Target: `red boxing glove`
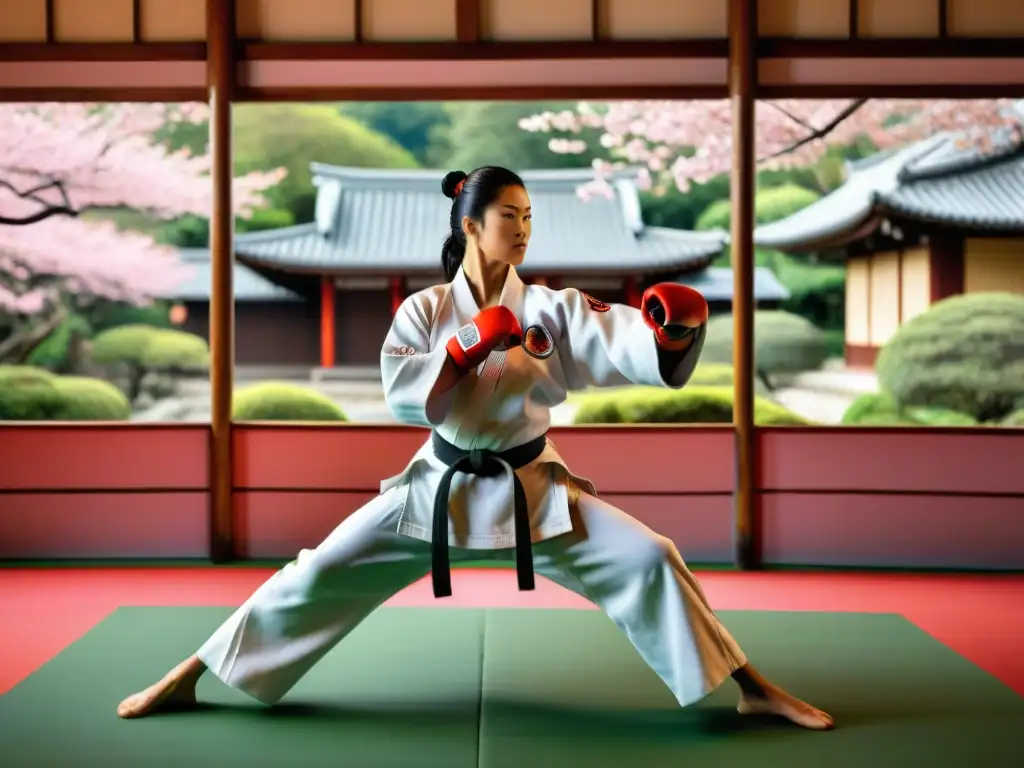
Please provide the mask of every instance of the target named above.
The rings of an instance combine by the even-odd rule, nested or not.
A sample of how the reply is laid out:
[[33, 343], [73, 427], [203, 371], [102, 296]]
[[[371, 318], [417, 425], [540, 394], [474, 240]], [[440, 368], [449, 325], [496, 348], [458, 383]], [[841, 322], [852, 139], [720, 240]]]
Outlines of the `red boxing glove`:
[[463, 371], [471, 370], [483, 362], [492, 351], [499, 348], [509, 348], [521, 345], [523, 334], [519, 321], [513, 312], [506, 307], [499, 305], [482, 310], [474, 318], [472, 322], [461, 328], [447, 343], [446, 349], [457, 368]]
[[678, 351], [687, 348], [691, 342], [692, 335], [700, 326], [707, 322], [709, 311], [707, 302], [699, 292], [687, 286], [678, 283], [664, 282], [650, 287], [644, 292], [641, 305], [641, 313], [647, 325], [653, 329], [657, 343], [663, 349], [670, 351]]

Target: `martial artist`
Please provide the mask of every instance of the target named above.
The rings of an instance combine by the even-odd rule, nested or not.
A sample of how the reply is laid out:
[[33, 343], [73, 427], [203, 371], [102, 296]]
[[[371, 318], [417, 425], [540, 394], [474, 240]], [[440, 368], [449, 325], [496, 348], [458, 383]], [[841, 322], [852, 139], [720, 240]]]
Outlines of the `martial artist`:
[[[809, 729], [831, 729], [832, 717], [781, 690], [757, 673], [713, 612], [673, 543], [601, 499], [592, 483], [572, 473], [547, 435], [551, 408], [564, 401], [568, 392], [591, 386], [653, 385], [680, 389], [690, 379], [703, 345], [709, 306], [698, 292], [677, 283], [659, 283], [645, 290], [640, 308], [606, 304], [578, 290], [524, 284], [515, 268], [523, 262], [531, 234], [531, 202], [521, 178], [504, 168], [482, 167], [469, 174], [449, 172], [441, 189], [453, 202], [441, 258], [447, 282], [412, 294], [400, 307], [382, 347], [381, 368], [386, 403], [399, 421], [431, 428], [429, 437], [400, 474], [381, 483], [381, 494], [345, 519], [323, 542], [274, 574], [192, 655], [155, 684], [121, 702], [117, 713], [126, 719], [196, 702], [195, 684], [206, 669], [227, 684], [270, 706], [281, 699], [315, 663], [392, 595], [430, 572], [438, 598], [451, 594], [449, 558], [515, 557], [520, 589], [532, 589], [535, 571], [597, 604], [623, 632], [683, 707], [700, 700], [731, 677], [739, 684], [739, 712], [775, 714]], [[666, 472], [682, 457], [666, 456]]]

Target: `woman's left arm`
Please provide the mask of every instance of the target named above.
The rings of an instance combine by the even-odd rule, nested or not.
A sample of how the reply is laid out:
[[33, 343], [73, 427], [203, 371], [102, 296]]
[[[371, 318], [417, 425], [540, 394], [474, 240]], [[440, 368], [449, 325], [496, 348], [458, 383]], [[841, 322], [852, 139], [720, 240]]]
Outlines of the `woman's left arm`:
[[570, 388], [640, 385], [681, 388], [688, 382], [700, 357], [706, 330], [707, 304], [699, 293], [685, 286], [673, 283], [662, 283], [647, 289], [641, 309], [621, 304], [605, 304], [574, 288], [550, 293], [560, 325], [561, 337], [559, 347], [567, 382]]

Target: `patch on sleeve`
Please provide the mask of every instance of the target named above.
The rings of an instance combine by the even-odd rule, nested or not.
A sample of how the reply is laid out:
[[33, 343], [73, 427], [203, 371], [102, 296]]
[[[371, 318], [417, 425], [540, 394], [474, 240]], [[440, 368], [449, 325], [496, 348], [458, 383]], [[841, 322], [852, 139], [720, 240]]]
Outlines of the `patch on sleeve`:
[[599, 312], [605, 312], [609, 311], [610, 307], [608, 304], [600, 301], [586, 293], [581, 291], [581, 293], [586, 300], [592, 311]]
[[407, 345], [397, 347], [393, 347], [389, 350], [389, 354], [401, 356], [410, 356], [416, 354], [416, 350], [412, 347]]
[[549, 357], [553, 354], [555, 348], [553, 339], [549, 331], [541, 325], [537, 324], [529, 327], [526, 331], [524, 341], [522, 345], [523, 349], [531, 356], [538, 359], [545, 359]]

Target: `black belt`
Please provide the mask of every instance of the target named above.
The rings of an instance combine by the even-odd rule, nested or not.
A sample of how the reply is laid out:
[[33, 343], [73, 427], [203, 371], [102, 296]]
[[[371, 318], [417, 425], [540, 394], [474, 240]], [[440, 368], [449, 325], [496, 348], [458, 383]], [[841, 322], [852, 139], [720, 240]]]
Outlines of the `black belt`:
[[[432, 551], [432, 583], [435, 597], [447, 597], [452, 595], [448, 541], [448, 513], [451, 481], [457, 471], [484, 477], [498, 476], [503, 472], [505, 463], [515, 470], [527, 465], [540, 456], [546, 445], [546, 434], [527, 443], [502, 452], [481, 449], [465, 450], [451, 444], [434, 431], [431, 436], [435, 455], [449, 467], [441, 478], [435, 497], [433, 516]], [[518, 582], [520, 591], [534, 590], [534, 579], [530, 525], [525, 491], [518, 476], [513, 471], [514, 497], [514, 525]]]

